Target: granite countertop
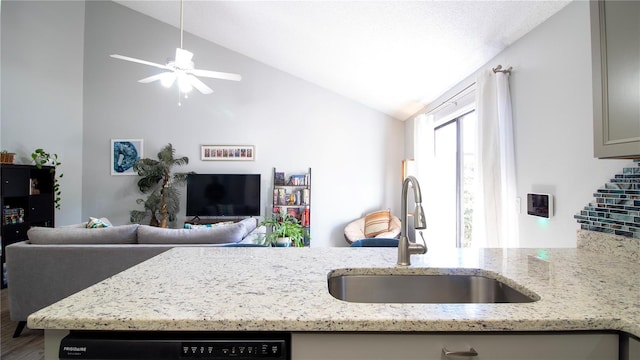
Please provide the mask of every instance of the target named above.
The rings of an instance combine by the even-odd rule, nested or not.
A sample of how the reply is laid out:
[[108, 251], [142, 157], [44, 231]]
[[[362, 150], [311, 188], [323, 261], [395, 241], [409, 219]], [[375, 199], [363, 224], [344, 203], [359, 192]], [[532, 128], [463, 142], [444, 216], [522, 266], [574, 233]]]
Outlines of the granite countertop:
[[[620, 330], [640, 337], [640, 262], [585, 249], [464, 249], [413, 256], [411, 267], [396, 267], [397, 250], [393, 248], [198, 248], [175, 248], [33, 314], [28, 319], [29, 328], [95, 330], [187, 330], [358, 331], [483, 331]], [[452, 269], [494, 277], [540, 296], [540, 301], [517, 304], [369, 304], [344, 302], [334, 298], [327, 292], [327, 275], [334, 268], [343, 273], [357, 271], [380, 273], [391, 271], [410, 273], [448, 272]]]

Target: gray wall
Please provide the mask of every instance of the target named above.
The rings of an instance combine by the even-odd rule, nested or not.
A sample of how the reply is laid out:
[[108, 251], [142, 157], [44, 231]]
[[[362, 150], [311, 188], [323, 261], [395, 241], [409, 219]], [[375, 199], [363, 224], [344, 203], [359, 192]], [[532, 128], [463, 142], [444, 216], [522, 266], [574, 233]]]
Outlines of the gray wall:
[[[480, 69], [487, 70], [501, 64], [505, 67], [513, 66], [510, 82], [515, 130], [515, 142], [518, 196], [522, 201], [519, 219], [520, 247], [575, 247], [577, 223], [573, 216], [593, 199], [593, 193], [625, 165], [631, 163], [626, 160], [601, 160], [593, 158], [593, 115], [589, 3], [576, 0], [547, 21], [526, 35], [486, 64]], [[555, 195], [556, 206], [555, 216], [547, 222], [526, 214], [526, 194], [530, 192], [547, 192]], [[474, 74], [455, 88], [460, 89], [475, 80]], [[433, 102], [436, 105], [456, 92], [452, 92]], [[412, 131], [412, 122], [407, 122], [407, 127]]]
[[[35, 146], [42, 146], [60, 154], [64, 165], [63, 206], [57, 225], [79, 222], [91, 216], [106, 216], [116, 224], [128, 223], [128, 211], [137, 208], [135, 200], [141, 196], [137, 191], [135, 176], [110, 176], [110, 139], [144, 138], [144, 156], [154, 158], [162, 146], [172, 142], [179, 156], [189, 156], [190, 164], [181, 170], [203, 173], [262, 173], [262, 202], [265, 214], [271, 194], [270, 182], [273, 166], [285, 172], [300, 172], [312, 167], [312, 246], [341, 246], [346, 244], [342, 235], [344, 225], [367, 211], [389, 207], [399, 213], [400, 167], [403, 151], [404, 128], [402, 123], [345, 98], [204, 40], [185, 34], [185, 48], [195, 53], [194, 60], [197, 68], [241, 73], [242, 82], [204, 80], [216, 91], [211, 95], [194, 94], [178, 108], [176, 92], [154, 84], [139, 84], [137, 80], [155, 73], [153, 68], [109, 58], [109, 54], [116, 53], [161, 63], [174, 54], [179, 42], [179, 30], [111, 2], [10, 2], [2, 1], [2, 94], [2, 146], [19, 152], [24, 162]], [[198, 160], [200, 144], [235, 144], [256, 146], [256, 160], [252, 162], [206, 162]], [[21, 14], [28, 19], [28, 27], [20, 21], [4, 22]], [[37, 62], [36, 68], [13, 70], [26, 62]], [[11, 98], [11, 110], [7, 105], [7, 94], [15, 90]], [[7, 52], [12, 54], [10, 62], [4, 63]]]
[[60, 170], [64, 175], [61, 185], [62, 195], [61, 210], [55, 212], [56, 224], [66, 224], [78, 221], [81, 217], [81, 189], [83, 109], [82, 92], [83, 86], [84, 2], [78, 1], [59, 2], [43, 1], [5, 1], [1, 1], [1, 43], [2, 47], [1, 64], [1, 83], [0, 148], [17, 153], [16, 163], [31, 164], [30, 154], [37, 148], [42, 148], [49, 152], [59, 154], [62, 163]]

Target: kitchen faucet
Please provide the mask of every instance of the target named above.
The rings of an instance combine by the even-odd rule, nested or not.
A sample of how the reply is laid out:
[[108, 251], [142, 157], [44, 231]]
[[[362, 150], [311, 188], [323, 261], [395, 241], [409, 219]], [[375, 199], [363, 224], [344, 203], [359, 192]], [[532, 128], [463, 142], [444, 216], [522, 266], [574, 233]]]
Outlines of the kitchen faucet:
[[427, 252], [426, 241], [424, 245], [413, 242], [410, 242], [408, 237], [409, 227], [407, 220], [408, 216], [407, 201], [408, 203], [408, 189], [410, 184], [413, 185], [415, 206], [414, 215], [414, 228], [418, 230], [421, 229], [426, 229], [426, 223], [424, 211], [421, 204], [422, 202], [420, 186], [417, 180], [414, 176], [409, 176], [403, 181], [401, 204], [401, 230], [398, 248], [398, 258], [397, 265], [406, 266], [410, 265], [410, 256], [413, 254], [424, 254]]

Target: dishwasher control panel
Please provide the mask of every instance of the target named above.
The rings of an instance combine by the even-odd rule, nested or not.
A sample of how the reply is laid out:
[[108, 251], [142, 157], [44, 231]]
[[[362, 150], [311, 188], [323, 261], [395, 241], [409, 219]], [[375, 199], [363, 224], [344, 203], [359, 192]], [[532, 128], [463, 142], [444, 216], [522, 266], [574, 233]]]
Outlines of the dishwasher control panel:
[[232, 358], [236, 359], [241, 358], [245, 358], [249, 359], [260, 358], [281, 359], [283, 353], [285, 353], [284, 345], [284, 340], [254, 341], [250, 341], [218, 340], [220, 341], [200, 342], [182, 342], [182, 352], [181, 356], [186, 359], [199, 358], [208, 358], [219, 359]]
[[146, 359], [163, 360], [213, 360], [224, 359], [247, 360], [257, 359], [272, 360], [290, 360], [290, 341], [291, 337], [290, 333], [270, 332], [259, 333], [243, 332], [232, 333], [226, 332], [181, 332], [93, 331], [76, 331], [63, 338], [60, 344], [59, 355], [59, 360], [83, 359], [92, 360], [142, 360]]

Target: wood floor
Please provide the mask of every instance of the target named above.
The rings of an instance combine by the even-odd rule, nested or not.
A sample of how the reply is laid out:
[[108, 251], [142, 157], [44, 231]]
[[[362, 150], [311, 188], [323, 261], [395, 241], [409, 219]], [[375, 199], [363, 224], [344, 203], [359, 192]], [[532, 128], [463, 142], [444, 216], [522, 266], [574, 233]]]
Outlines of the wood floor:
[[1, 303], [1, 324], [0, 328], [1, 334], [1, 341], [0, 346], [1, 352], [0, 359], [5, 360], [44, 360], [44, 336], [42, 330], [34, 330], [26, 328], [23, 330], [21, 335], [17, 338], [12, 337], [18, 322], [11, 321], [9, 317], [8, 298], [8, 289], [6, 288], [1, 290], [0, 305]]

